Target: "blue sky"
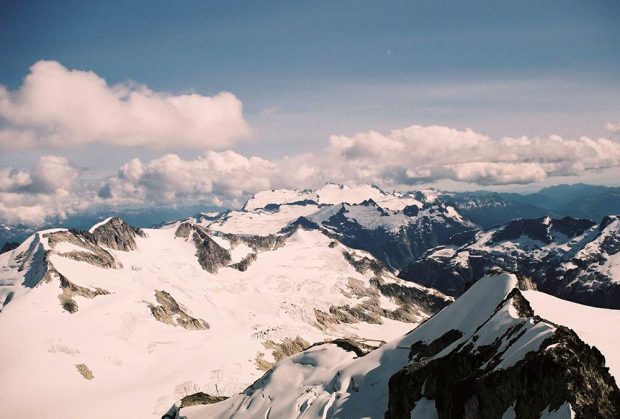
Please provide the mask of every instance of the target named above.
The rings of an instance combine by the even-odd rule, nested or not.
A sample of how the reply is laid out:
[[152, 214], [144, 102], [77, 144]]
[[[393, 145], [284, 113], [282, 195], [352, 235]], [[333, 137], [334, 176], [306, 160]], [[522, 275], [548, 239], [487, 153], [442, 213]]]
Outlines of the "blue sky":
[[[245, 156], [256, 155], [268, 159], [322, 152], [329, 146], [330, 135], [351, 136], [371, 130], [383, 132], [415, 125], [438, 125], [463, 130], [468, 128], [497, 140], [505, 136], [547, 137], [555, 133], [565, 138], [591, 137], [617, 139], [620, 135], [604, 127], [620, 120], [620, 1], [606, 1], [272, 1], [12, 1], [0, 0], [0, 86], [17, 93], [31, 66], [41, 60], [56, 61], [66, 69], [92, 71], [109, 85], [146, 86], [161, 94], [179, 95], [193, 92], [206, 97], [228, 90], [243, 104], [243, 117], [252, 133], [228, 147]], [[103, 142], [60, 148], [41, 141], [37, 147], [2, 150], [0, 165], [27, 171], [41, 156], [52, 154], [66, 158], [94, 183], [135, 156], [146, 162], [170, 151], [188, 160], [213, 147], [168, 146], [165, 150], [142, 143], [129, 147], [119, 147], [118, 141], [111, 145]], [[598, 172], [574, 179], [610, 183], [609, 174]]]
[[[620, 3], [616, 1], [343, 1], [313, 2], [191, 1], [2, 1], [0, 28], [0, 82], [14, 89], [37, 59], [55, 59], [67, 67], [94, 71], [111, 83], [133, 80], [157, 90], [209, 93], [230, 90], [244, 102], [247, 117], [256, 125], [259, 145], [246, 145], [247, 152], [265, 151], [264, 142], [274, 143], [267, 151], [271, 155], [315, 147], [333, 133], [352, 133], [368, 129], [389, 129], [416, 123], [475, 128], [491, 135], [603, 135], [606, 118], [620, 118]], [[300, 133], [298, 126], [306, 121], [312, 128]], [[275, 111], [268, 118], [260, 113], [266, 109]], [[535, 115], [546, 112], [543, 122]]]

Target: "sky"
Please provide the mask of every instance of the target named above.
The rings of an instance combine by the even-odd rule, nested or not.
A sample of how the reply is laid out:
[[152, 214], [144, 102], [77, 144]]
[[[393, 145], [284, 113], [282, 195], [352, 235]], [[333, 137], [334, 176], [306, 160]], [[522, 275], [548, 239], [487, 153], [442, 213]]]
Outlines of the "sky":
[[584, 182], [617, 185], [620, 173], [620, 3], [616, 1], [279, 1], [32, 1], [0, 1], [0, 222], [17, 222], [66, 215], [95, 206], [201, 203], [238, 207], [251, 192], [278, 187], [314, 187], [322, 182], [375, 183], [387, 188], [408, 189], [431, 186], [459, 190], [468, 189], [533, 190], [549, 184]]

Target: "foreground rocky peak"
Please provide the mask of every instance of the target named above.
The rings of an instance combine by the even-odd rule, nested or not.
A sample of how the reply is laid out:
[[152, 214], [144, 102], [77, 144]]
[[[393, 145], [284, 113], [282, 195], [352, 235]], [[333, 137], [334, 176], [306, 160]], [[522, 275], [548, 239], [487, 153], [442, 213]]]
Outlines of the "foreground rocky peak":
[[[522, 291], [517, 276], [500, 273], [483, 278], [452, 304], [408, 334], [366, 354], [350, 347], [327, 344], [316, 346], [282, 361], [242, 393], [217, 404], [184, 408], [178, 413], [187, 419], [206, 418], [321, 417], [416, 418], [537, 418], [552, 414], [559, 418], [616, 418], [620, 413], [620, 391], [607, 365], [620, 372], [620, 359], [603, 333], [588, 335], [589, 343], [584, 342], [570, 327], [580, 328], [581, 320], [559, 315], [566, 324], [538, 317], [536, 308], [550, 305], [549, 297], [536, 291]], [[611, 320], [620, 318], [620, 313], [603, 311], [599, 313]], [[605, 354], [595, 347], [593, 343], [605, 343]]]

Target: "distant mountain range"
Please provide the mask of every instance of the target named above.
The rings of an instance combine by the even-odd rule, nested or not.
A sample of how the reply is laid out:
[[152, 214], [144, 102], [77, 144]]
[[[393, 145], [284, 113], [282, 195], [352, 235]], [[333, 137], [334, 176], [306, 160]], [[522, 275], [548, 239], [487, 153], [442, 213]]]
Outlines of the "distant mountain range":
[[472, 192], [450, 193], [445, 200], [451, 204], [465, 217], [484, 228], [488, 228], [503, 224], [517, 218], [538, 218], [546, 216], [557, 218], [568, 216], [575, 218], [584, 218], [597, 222], [607, 215], [620, 213], [620, 187], [611, 187], [581, 184], [561, 185], [545, 188], [535, 193], [527, 194], [488, 192], [484, 191]]

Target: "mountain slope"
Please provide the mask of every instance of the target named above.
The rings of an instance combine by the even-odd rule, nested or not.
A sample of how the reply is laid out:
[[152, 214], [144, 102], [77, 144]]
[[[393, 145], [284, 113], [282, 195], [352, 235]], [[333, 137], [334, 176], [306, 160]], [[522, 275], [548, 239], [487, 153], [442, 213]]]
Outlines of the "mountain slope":
[[573, 301], [600, 307], [620, 308], [620, 220], [618, 216], [608, 216], [598, 225], [588, 220], [569, 218], [557, 219], [545, 218], [525, 220], [515, 220], [494, 229], [478, 232], [470, 242], [460, 246], [444, 246], [431, 249], [422, 257], [410, 265], [400, 273], [401, 277], [435, 288], [454, 296], [461, 294], [468, 285], [484, 275], [490, 268], [497, 267], [511, 271], [521, 271], [535, 282], [541, 291]]
[[0, 346], [0, 404], [6, 417], [160, 417], [167, 406], [184, 396], [202, 391], [215, 396], [235, 394], [256, 379], [275, 362], [314, 343], [346, 338], [372, 348], [422, 322], [451, 301], [440, 293], [397, 279], [369, 254], [348, 248], [317, 230], [292, 229], [285, 234], [262, 236], [221, 234], [190, 221], [173, 223], [158, 229], [135, 229], [117, 218], [109, 218], [87, 231], [57, 229], [38, 232], [16, 249], [0, 255], [0, 335], [7, 337]]
[[[241, 394], [216, 404], [182, 408], [180, 414], [189, 419], [206, 418], [261, 418], [269, 417], [306, 418], [447, 418], [552, 417], [561, 418], [616, 418], [620, 413], [620, 391], [605, 365], [605, 357], [592, 344], [599, 345], [603, 336], [610, 337], [608, 333], [593, 333], [583, 342], [570, 328], [575, 318], [562, 319], [564, 325], [537, 317], [538, 306], [548, 306], [550, 297], [535, 291], [523, 291], [524, 282], [520, 282], [514, 275], [502, 274], [481, 279], [455, 302], [410, 333], [365, 355], [334, 344], [319, 345], [284, 360]], [[612, 345], [603, 344], [612, 373], [620, 373], [620, 358], [615, 350], [620, 343], [615, 336]], [[606, 326], [620, 322], [620, 312], [590, 308]], [[572, 302], [561, 309], [582, 308]], [[533, 307], [528, 298], [536, 301]]]
[[318, 190], [308, 190], [300, 191], [282, 190], [262, 192], [251, 198], [242, 211], [232, 211], [215, 216], [199, 217], [200, 222], [211, 229], [225, 233], [242, 234], [272, 234], [290, 228], [291, 224], [302, 223], [309, 228], [320, 229], [350, 247], [367, 251], [393, 269], [400, 270], [419, 257], [430, 247], [451, 243], [455, 236], [474, 231], [477, 227], [466, 220], [453, 208], [437, 200], [437, 191], [425, 191], [406, 194], [386, 193], [375, 187], [366, 185], [353, 188], [330, 184]]

